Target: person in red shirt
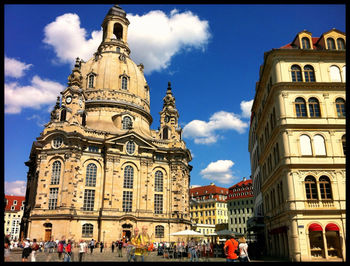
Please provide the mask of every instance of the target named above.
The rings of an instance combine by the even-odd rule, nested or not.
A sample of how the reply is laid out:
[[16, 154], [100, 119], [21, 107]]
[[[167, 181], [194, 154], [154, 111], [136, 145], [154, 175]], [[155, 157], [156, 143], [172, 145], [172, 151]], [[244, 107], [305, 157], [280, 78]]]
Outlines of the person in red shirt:
[[234, 235], [230, 235], [229, 237], [228, 235], [228, 240], [226, 241], [224, 246], [224, 250], [226, 257], [226, 261], [229, 262], [238, 262], [238, 256], [235, 252], [235, 251], [238, 247], [239, 243], [234, 239]]

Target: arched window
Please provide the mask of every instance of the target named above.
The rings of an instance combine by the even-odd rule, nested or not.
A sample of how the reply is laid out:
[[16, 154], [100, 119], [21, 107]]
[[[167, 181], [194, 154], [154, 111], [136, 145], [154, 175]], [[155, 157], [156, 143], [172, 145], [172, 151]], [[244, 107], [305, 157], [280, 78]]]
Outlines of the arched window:
[[82, 115], [82, 126], [86, 126], [86, 115], [84, 112]]
[[345, 133], [342, 137], [342, 142], [343, 152], [345, 156], [346, 154], [346, 136]]
[[301, 135], [300, 138], [300, 145], [301, 155], [308, 156], [312, 155], [311, 142], [311, 140], [309, 136], [307, 135]]
[[338, 38], [337, 40], [338, 50], [345, 50], [345, 42], [343, 38]]
[[332, 198], [331, 184], [329, 178], [326, 176], [321, 176], [319, 179], [320, 192], [321, 198], [322, 199], [329, 200], [333, 199]]
[[166, 126], [163, 130], [163, 139], [168, 139], [168, 129]]
[[127, 77], [122, 77], [122, 88], [123, 90], [127, 90], [128, 89], [127, 82]]
[[164, 236], [164, 226], [160, 225], [157, 225], [155, 228], [155, 237], [158, 238], [163, 238]]
[[330, 73], [331, 81], [334, 82], [341, 82], [341, 80], [340, 69], [336, 66], [331, 66], [330, 69]]
[[345, 117], [346, 113], [345, 104], [345, 100], [341, 98], [337, 98], [336, 101], [336, 105], [337, 113], [338, 117], [342, 118]]
[[291, 68], [292, 82], [302, 82], [301, 70], [300, 66], [296, 65], [293, 65]]
[[51, 181], [51, 185], [55, 185], [59, 184], [60, 179], [61, 163], [60, 161], [55, 161], [52, 166], [52, 172]]
[[163, 192], [163, 173], [159, 170], [155, 172], [155, 191], [158, 192]]
[[92, 74], [88, 76], [88, 88], [93, 88], [94, 86], [94, 75]]
[[124, 129], [128, 129], [132, 128], [132, 121], [130, 117], [128, 116], [124, 116], [123, 120], [122, 121], [122, 128]]
[[318, 199], [317, 195], [317, 191], [316, 180], [313, 176], [307, 176], [305, 179], [305, 185], [306, 199], [311, 200], [316, 200]]
[[82, 227], [82, 237], [92, 237], [93, 235], [93, 225], [91, 224], [84, 224]]
[[310, 45], [309, 38], [305, 37], [303, 37], [302, 40], [302, 48], [305, 49], [310, 49]]
[[296, 113], [297, 117], [307, 117], [306, 106], [305, 100], [303, 98], [299, 97], [297, 99], [296, 97], [295, 103]]
[[113, 33], [118, 40], [121, 40], [123, 35], [123, 28], [121, 24], [117, 23], [114, 24]]
[[309, 99], [308, 103], [309, 107], [309, 111], [310, 117], [320, 117], [320, 109], [318, 100], [315, 98], [313, 97]]
[[325, 142], [323, 136], [319, 135], [315, 135], [313, 141], [314, 139], [314, 145], [315, 155], [326, 155]]
[[60, 121], [66, 121], [66, 109], [62, 109], [60, 119]]
[[327, 38], [327, 43], [329, 51], [330, 50], [335, 50], [335, 42], [333, 38]]
[[308, 65], [304, 66], [304, 72], [305, 82], [315, 82], [314, 70], [312, 66], [311, 65]]
[[85, 185], [88, 186], [95, 187], [96, 185], [96, 184], [97, 166], [95, 164], [91, 163], [89, 164], [88, 165], [86, 171], [86, 181]]
[[134, 172], [133, 167], [129, 166], [126, 166], [124, 170], [124, 183], [123, 187], [126, 188], [133, 188], [133, 182]]

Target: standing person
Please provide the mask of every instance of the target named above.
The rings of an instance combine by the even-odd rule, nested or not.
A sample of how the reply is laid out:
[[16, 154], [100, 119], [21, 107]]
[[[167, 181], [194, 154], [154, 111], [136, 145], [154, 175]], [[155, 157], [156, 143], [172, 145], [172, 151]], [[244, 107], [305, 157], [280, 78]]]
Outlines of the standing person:
[[194, 240], [194, 238], [191, 238], [190, 242], [188, 244], [188, 250], [190, 254], [190, 259], [191, 263], [193, 261], [198, 261], [198, 258], [196, 248], [196, 244]]
[[114, 253], [115, 244], [114, 240], [111, 245], [112, 253]]
[[90, 254], [94, 253], [93, 252], [94, 246], [95, 248], [95, 242], [93, 238], [90, 242], [89, 246], [90, 248], [91, 253]]
[[227, 263], [228, 262], [238, 262], [238, 257], [236, 253], [235, 252], [238, 248], [239, 243], [234, 239], [234, 234], [228, 236], [228, 240], [226, 241], [224, 247], [223, 247], [225, 254]]
[[30, 245], [30, 239], [28, 238], [26, 238], [22, 244], [23, 245], [22, 258], [22, 262], [27, 262], [29, 256], [32, 251]]
[[5, 262], [11, 261], [10, 260], [10, 240], [9, 235], [6, 235], [4, 239], [4, 252]]
[[133, 261], [138, 261], [140, 257], [142, 260], [142, 248], [143, 248], [141, 244], [141, 237], [139, 233], [139, 229], [136, 227], [134, 230], [134, 234], [132, 238], [131, 239], [131, 243], [135, 248], [134, 253], [132, 257]]
[[141, 261], [144, 261], [144, 257], [146, 253], [147, 255], [148, 250], [148, 246], [149, 248], [151, 242], [150, 238], [148, 234], [148, 229], [146, 225], [145, 224], [142, 228], [142, 232], [140, 236], [141, 238], [142, 253], [141, 257]]
[[101, 240], [100, 245], [100, 253], [102, 253], [103, 252], [104, 244]]
[[38, 249], [39, 251], [39, 246], [36, 240], [37, 239], [33, 239], [33, 242], [31, 246], [32, 251], [31, 256], [31, 262], [36, 262], [36, 253]]
[[79, 245], [79, 262], [82, 262], [83, 256], [87, 251], [87, 246], [86, 242], [81, 239]]
[[68, 242], [65, 246], [64, 244], [64, 262], [69, 262], [71, 261], [72, 249], [72, 244], [71, 240], [68, 240]]
[[240, 253], [239, 258], [240, 262], [249, 262], [250, 260], [248, 254], [248, 244], [246, 243], [246, 239], [243, 237], [242, 236], [239, 240], [239, 249]]
[[64, 247], [65, 242], [62, 240], [58, 242], [57, 247], [58, 257], [60, 261], [62, 259], [62, 255]]
[[118, 257], [123, 257], [122, 254], [123, 242], [124, 241], [120, 240], [117, 242], [118, 252]]

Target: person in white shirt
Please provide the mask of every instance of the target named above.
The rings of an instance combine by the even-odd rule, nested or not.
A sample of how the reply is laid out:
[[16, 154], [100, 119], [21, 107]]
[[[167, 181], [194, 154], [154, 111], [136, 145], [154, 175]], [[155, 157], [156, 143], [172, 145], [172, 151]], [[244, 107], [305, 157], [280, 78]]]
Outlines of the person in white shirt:
[[88, 247], [86, 242], [82, 240], [80, 240], [79, 247], [79, 262], [82, 262], [83, 256], [87, 251], [87, 247]]
[[246, 240], [244, 237], [240, 237], [238, 241], [239, 241], [239, 249], [240, 253], [239, 258], [240, 262], [249, 262], [250, 260], [248, 254], [248, 243], [247, 245]]

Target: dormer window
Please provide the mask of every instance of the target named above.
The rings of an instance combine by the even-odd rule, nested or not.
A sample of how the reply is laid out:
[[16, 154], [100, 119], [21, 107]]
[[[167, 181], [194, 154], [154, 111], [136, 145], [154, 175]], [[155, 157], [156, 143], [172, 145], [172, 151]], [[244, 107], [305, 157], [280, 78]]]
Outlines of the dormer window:
[[327, 45], [329, 50], [335, 50], [336, 49], [335, 44], [335, 42], [333, 38], [327, 38]]
[[128, 89], [127, 82], [127, 78], [126, 77], [122, 77], [122, 88], [123, 90], [127, 90]]
[[90, 74], [92, 75], [89, 75], [88, 80], [88, 88], [93, 88], [94, 86], [94, 75]]
[[345, 50], [345, 43], [344, 39], [340, 38], [338, 38], [337, 41], [338, 50]]
[[302, 48], [305, 49], [310, 49], [310, 45], [309, 38], [305, 37], [303, 37], [302, 40]]

